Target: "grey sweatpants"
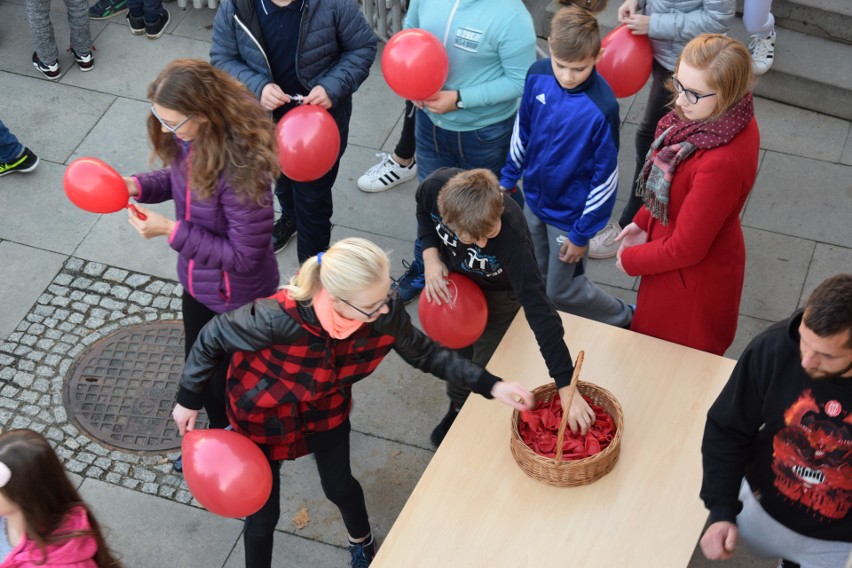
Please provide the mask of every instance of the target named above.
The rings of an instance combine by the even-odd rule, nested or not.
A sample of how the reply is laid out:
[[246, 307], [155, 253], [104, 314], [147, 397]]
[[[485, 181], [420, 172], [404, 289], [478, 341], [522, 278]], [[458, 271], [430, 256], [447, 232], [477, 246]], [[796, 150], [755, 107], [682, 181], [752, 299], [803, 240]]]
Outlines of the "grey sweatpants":
[[559, 259], [559, 253], [563, 239], [567, 238], [564, 231], [543, 222], [526, 206], [524, 212], [531, 234], [539, 269], [545, 282], [547, 295], [558, 309], [579, 316], [619, 327], [626, 327], [632, 319], [632, 311], [625, 302], [603, 291], [587, 278], [584, 272], [586, 259], [576, 264], [566, 264]]
[[755, 498], [751, 489], [747, 482], [743, 480], [739, 496], [744, 507], [737, 517], [737, 524], [740, 541], [752, 555], [759, 558], [778, 559], [783, 558], [797, 563], [803, 568], [839, 568], [844, 566], [852, 552], [852, 543], [823, 540], [804, 536], [788, 528], [777, 521], [766, 512]]
[[[51, 0], [27, 0], [27, 15], [34, 49], [41, 61], [47, 66], [58, 62], [58, 51], [52, 23], [50, 19]], [[87, 0], [65, 0], [70, 30], [70, 45], [79, 54], [89, 53], [92, 48], [92, 41], [89, 20], [89, 8]]]

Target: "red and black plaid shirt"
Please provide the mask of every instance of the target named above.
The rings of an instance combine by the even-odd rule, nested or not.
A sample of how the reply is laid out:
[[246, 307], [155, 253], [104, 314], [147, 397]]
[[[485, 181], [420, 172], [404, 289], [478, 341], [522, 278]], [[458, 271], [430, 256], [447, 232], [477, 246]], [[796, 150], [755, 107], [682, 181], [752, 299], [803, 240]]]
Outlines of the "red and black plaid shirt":
[[300, 325], [304, 332], [285, 345], [276, 345], [253, 352], [237, 352], [233, 354], [227, 386], [229, 418], [235, 428], [257, 443], [267, 447], [272, 460], [293, 459], [309, 453], [307, 437], [314, 433], [329, 431], [343, 424], [348, 417], [351, 407], [351, 385], [372, 373], [394, 345], [394, 337], [380, 333], [372, 325], [365, 325], [348, 338], [341, 340], [333, 339], [321, 326], [305, 321], [299, 312], [297, 305], [283, 289], [277, 297], [282, 309]]

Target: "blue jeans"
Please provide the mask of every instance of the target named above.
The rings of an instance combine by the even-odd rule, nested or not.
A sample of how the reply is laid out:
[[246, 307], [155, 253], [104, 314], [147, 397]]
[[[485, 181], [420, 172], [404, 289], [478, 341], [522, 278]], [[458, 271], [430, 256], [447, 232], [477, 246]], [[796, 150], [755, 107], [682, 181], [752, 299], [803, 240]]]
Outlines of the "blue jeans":
[[[451, 167], [465, 169], [486, 168], [492, 170], [499, 180], [501, 171], [506, 162], [514, 124], [514, 116], [474, 131], [458, 132], [444, 129], [434, 125], [427, 114], [418, 109], [415, 124], [416, 157], [418, 169], [418, 181], [422, 181], [437, 170], [444, 167]], [[416, 238], [414, 251], [415, 259], [422, 266], [422, 244]], [[523, 209], [525, 199], [519, 190], [511, 195]]]
[[24, 148], [12, 132], [3, 124], [2, 120], [0, 120], [0, 163], [9, 163], [20, 157], [23, 152]]
[[164, 10], [162, 0], [127, 0], [127, 5], [130, 15], [135, 18], [144, 17], [145, 24], [156, 24]]

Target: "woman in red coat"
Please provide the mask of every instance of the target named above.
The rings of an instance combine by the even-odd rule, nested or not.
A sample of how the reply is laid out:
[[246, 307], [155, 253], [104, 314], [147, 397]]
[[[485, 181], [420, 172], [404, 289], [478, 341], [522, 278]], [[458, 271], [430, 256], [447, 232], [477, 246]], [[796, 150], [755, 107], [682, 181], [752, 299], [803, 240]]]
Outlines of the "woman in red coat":
[[720, 355], [731, 345], [735, 335], [745, 270], [745, 247], [739, 217], [756, 177], [760, 136], [753, 112], [751, 62], [748, 50], [738, 41], [718, 34], [704, 34], [690, 41], [681, 54], [671, 82], [676, 95], [674, 110], [661, 119], [636, 192], [646, 204], [619, 236], [618, 267], [631, 276], [642, 276], [631, 330]]

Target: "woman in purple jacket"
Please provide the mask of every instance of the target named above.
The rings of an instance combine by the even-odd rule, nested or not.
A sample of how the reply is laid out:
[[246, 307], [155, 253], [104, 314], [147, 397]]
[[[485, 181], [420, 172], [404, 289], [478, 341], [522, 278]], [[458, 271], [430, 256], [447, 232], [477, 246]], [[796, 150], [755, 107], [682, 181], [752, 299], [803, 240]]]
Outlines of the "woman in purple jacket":
[[[148, 218], [144, 220], [131, 212], [128, 221], [144, 238], [167, 237], [170, 245], [178, 254], [178, 276], [183, 288], [182, 306], [186, 354], [190, 351], [202, 327], [217, 314], [233, 310], [258, 298], [274, 295], [279, 283], [279, 273], [271, 243], [273, 212], [271, 185], [277, 173], [276, 146], [273, 127], [265, 112], [243, 85], [225, 73], [200, 60], [181, 59], [170, 62], [149, 86], [148, 97], [152, 103], [147, 130], [156, 155], [166, 168], [126, 178], [129, 193], [140, 203], [157, 203], [173, 199], [177, 216], [174, 220], [142, 207], [137, 208]], [[228, 365], [227, 359], [219, 365], [204, 401], [211, 427], [224, 429], [228, 424], [225, 409], [225, 381]], [[174, 467], [180, 472], [180, 461]]]

